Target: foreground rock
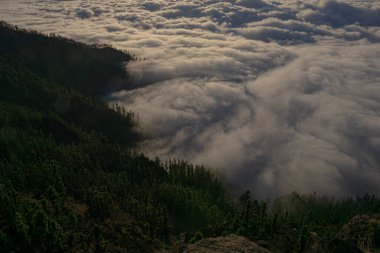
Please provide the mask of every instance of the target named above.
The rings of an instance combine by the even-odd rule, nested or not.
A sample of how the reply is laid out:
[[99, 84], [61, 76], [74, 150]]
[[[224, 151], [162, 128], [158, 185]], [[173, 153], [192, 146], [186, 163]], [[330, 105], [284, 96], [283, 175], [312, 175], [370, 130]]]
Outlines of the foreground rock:
[[272, 252], [262, 247], [242, 236], [234, 235], [228, 235], [230, 236], [223, 237], [209, 238], [203, 239], [199, 241], [194, 244], [187, 245], [183, 253], [221, 253], [219, 252], [228, 253], [270, 253]]

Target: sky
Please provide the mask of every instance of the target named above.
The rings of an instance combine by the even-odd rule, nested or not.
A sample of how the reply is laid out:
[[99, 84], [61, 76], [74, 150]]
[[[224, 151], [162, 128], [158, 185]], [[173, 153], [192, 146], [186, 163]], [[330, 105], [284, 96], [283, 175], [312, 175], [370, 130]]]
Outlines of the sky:
[[80, 1], [76, 0], [0, 0], [0, 18], [13, 24], [47, 33], [53, 33], [88, 43], [107, 43], [130, 52], [142, 59], [126, 66], [131, 75], [130, 81], [136, 88], [107, 95], [107, 102], [121, 104], [138, 114], [138, 130], [147, 137], [138, 148], [151, 157], [183, 159], [212, 168], [235, 195], [249, 188], [256, 197], [263, 198], [282, 195], [294, 191], [338, 196], [359, 195], [367, 193], [380, 195], [380, 1], [289, 0], [103, 0]]

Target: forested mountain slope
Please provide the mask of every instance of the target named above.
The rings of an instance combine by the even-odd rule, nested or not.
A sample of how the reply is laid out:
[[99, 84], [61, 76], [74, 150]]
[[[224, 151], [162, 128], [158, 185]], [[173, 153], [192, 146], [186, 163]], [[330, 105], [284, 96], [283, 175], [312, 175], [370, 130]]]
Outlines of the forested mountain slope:
[[123, 88], [129, 88], [126, 82], [127, 76], [127, 72], [123, 66], [134, 58], [130, 54], [115, 49], [108, 45], [88, 45], [81, 43], [53, 34], [46, 36], [34, 31], [28, 31], [11, 26], [3, 22], [0, 25], [0, 51], [7, 54], [30, 69], [33, 72], [49, 79], [53, 80], [66, 87], [73, 88], [83, 93], [90, 95], [100, 95], [107, 91], [119, 90]]
[[[69, 53], [86, 55], [82, 60], [88, 61], [87, 55], [94, 56], [92, 66], [103, 66], [103, 62], [114, 62], [113, 56], [121, 55], [123, 59], [132, 59], [129, 55], [110, 49], [103, 49], [113, 54], [102, 54], [102, 49], [72, 42], [65, 39], [44, 37], [34, 32], [30, 33], [2, 24], [0, 32], [0, 240], [1, 252], [149, 252], [161, 242], [168, 242], [172, 236], [184, 231], [194, 231], [207, 226], [217, 227], [230, 208], [223, 189], [214, 176], [203, 168], [176, 161], [163, 164], [158, 160], [151, 160], [140, 154], [133, 153], [130, 149], [139, 138], [133, 131], [133, 113], [127, 112], [122, 108], [110, 109], [91, 94], [97, 94], [101, 88], [80, 82], [97, 70], [90, 66], [88, 73], [72, 74], [72, 69], [80, 68], [81, 62], [75, 64], [65, 57]], [[12, 46], [18, 43], [24, 48], [31, 48], [36, 55], [34, 62], [26, 62], [24, 58], [19, 57], [20, 49]], [[49, 64], [56, 61], [67, 72], [67, 76], [49, 75]], [[61, 52], [62, 48], [66, 49], [57, 59], [40, 56], [48, 51]], [[121, 67], [110, 66], [117, 72], [123, 73]], [[10, 38], [11, 34], [16, 34], [14, 38]]]

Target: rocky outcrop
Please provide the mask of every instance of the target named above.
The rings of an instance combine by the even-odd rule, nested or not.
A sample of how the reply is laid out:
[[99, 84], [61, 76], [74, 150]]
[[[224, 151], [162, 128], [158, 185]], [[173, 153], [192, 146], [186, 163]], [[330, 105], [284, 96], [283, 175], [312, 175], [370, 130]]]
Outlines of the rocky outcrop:
[[272, 252], [262, 247], [246, 238], [242, 236], [236, 235], [229, 235], [225, 237], [207, 238], [203, 239], [193, 244], [187, 245], [182, 253], [221, 253], [219, 252], [228, 253], [270, 253]]

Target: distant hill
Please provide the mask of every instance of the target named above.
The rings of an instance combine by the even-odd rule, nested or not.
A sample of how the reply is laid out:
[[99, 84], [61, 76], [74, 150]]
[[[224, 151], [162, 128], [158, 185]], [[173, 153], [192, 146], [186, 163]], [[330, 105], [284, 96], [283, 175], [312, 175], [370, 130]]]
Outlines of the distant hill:
[[127, 78], [128, 76], [124, 65], [134, 58], [126, 52], [117, 50], [108, 45], [88, 45], [55, 35], [46, 36], [34, 31], [21, 29], [3, 22], [0, 22], [0, 52], [6, 53], [24, 65], [33, 72], [42, 76], [50, 80], [55, 81], [67, 87], [73, 88], [85, 94], [96, 96], [108, 91], [113, 91], [128, 88]]

